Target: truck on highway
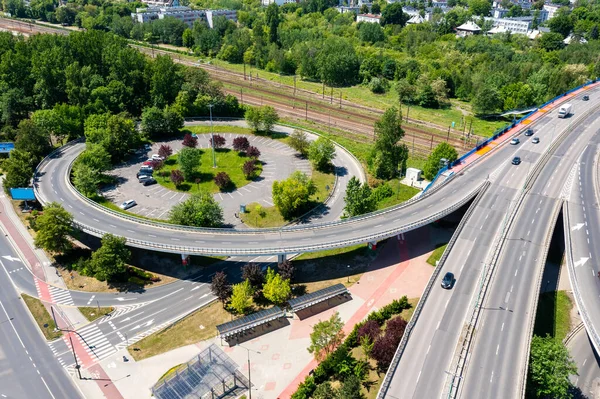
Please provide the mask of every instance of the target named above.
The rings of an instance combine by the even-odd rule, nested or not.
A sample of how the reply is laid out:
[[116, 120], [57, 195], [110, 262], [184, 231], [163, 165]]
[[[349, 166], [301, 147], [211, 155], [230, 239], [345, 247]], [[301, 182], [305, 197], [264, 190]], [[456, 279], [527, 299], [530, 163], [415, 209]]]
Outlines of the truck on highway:
[[559, 107], [558, 116], [560, 118], [564, 118], [570, 115], [572, 110], [572, 104], [565, 104]]

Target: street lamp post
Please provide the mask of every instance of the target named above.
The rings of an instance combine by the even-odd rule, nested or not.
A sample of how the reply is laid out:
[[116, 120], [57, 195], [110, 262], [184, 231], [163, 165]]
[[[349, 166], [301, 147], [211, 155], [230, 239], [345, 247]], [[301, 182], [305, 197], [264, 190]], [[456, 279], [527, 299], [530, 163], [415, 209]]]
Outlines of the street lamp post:
[[215, 146], [214, 140], [213, 129], [212, 112], [213, 104], [209, 104], [210, 122], [211, 141], [212, 145], [213, 163], [213, 168], [217, 167], [216, 163]]
[[238, 344], [238, 346], [246, 350], [247, 352], [248, 372], [249, 385], [248, 387], [249, 399], [252, 399], [252, 389], [251, 376], [250, 357], [250, 351], [255, 352], [253, 353], [261, 354], [261, 352], [253, 350], [250, 349]]
[[67, 331], [69, 334], [69, 338], [70, 344], [74, 358], [75, 363], [75, 367], [78, 373], [78, 376], [81, 381], [82, 378], [80, 368], [73, 344], [71, 333], [72, 333], [76, 332], [70, 329], [63, 329], [59, 328], [55, 315], [53, 306], [51, 306], [51, 311], [53, 319], [55, 323], [56, 329], [60, 331]]
[[347, 283], [350, 283], [350, 265], [347, 265], [348, 272], [347, 279]]

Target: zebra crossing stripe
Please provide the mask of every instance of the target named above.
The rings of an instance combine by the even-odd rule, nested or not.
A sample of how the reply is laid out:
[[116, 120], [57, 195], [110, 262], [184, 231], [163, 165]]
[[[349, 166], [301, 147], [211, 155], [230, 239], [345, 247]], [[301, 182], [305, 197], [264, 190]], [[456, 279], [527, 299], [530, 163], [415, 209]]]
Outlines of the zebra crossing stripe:
[[100, 360], [116, 352], [116, 348], [111, 344], [104, 334], [98, 327], [96, 324], [92, 324], [77, 331], [78, 333], [77, 338], [84, 348], [87, 353], [95, 360]]
[[70, 291], [56, 287], [52, 286], [48, 286], [52, 300], [54, 303], [73, 306], [74, 304]]

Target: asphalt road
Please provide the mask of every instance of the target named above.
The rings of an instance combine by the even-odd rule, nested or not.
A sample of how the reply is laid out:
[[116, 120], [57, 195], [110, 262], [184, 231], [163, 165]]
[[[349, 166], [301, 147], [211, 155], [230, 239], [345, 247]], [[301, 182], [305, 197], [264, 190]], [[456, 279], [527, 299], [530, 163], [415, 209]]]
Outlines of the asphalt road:
[[600, 359], [597, 355], [590, 340], [585, 328], [581, 328], [575, 335], [571, 337], [567, 344], [570, 353], [577, 366], [578, 375], [570, 377], [573, 385], [579, 388], [581, 395], [576, 397], [596, 398], [600, 397]]
[[[597, 132], [600, 128], [600, 110], [596, 110], [576, 127], [555, 151], [527, 194], [506, 239], [492, 279], [490, 289], [485, 299], [466, 373], [461, 384], [460, 396], [466, 398], [479, 397], [494, 398], [521, 397], [525, 382], [530, 341], [534, 322], [540, 281], [552, 232], [558, 213], [553, 213], [570, 186], [577, 184], [573, 167], [591, 141], [597, 140]], [[583, 103], [577, 100], [573, 102], [575, 111], [581, 110]]]
[[[32, 399], [47, 399], [78, 398], [82, 397], [70, 378], [55, 358], [29, 312], [26, 306], [13, 285], [10, 278], [19, 272], [8, 273], [16, 269], [8, 265], [5, 260], [0, 260], [1, 269], [0, 288], [0, 397], [5, 398]], [[0, 237], [0, 253], [16, 255], [5, 237]]]
[[[395, 371], [395, 376], [385, 397], [392, 398], [435, 398], [447, 394], [453, 356], [462, 336], [464, 324], [480, 281], [481, 272], [491, 246], [499, 236], [510, 206], [514, 204], [530, 170], [543, 152], [547, 151], [552, 140], [572, 122], [577, 119], [577, 114], [570, 119], [558, 119], [555, 112], [551, 112], [533, 126], [535, 136], [540, 137], [540, 144], [531, 144], [531, 138], [521, 135], [521, 144], [504, 148], [495, 173], [490, 174], [491, 184], [467, 221], [440, 274], [440, 280], [448, 270], [455, 274], [456, 282], [452, 290], [444, 290], [436, 283], [415, 326], [399, 364]], [[537, 181], [547, 181], [557, 165], [553, 163], [545, 167]], [[581, 114], [590, 105], [573, 100], [575, 111]], [[517, 166], [511, 165], [510, 161], [514, 155], [520, 156], [523, 162]], [[544, 212], [552, 203], [537, 204], [538, 212]], [[488, 357], [497, 349], [482, 345]], [[549, 226], [543, 225], [539, 229], [544, 235]], [[570, 137], [576, 136], [582, 128], [578, 128]], [[531, 234], [529, 227], [522, 235]], [[468, 397], [488, 397], [476, 394]], [[500, 282], [502, 291], [506, 283]], [[527, 203], [522, 209], [530, 209]], [[514, 364], [506, 366], [514, 368]]]

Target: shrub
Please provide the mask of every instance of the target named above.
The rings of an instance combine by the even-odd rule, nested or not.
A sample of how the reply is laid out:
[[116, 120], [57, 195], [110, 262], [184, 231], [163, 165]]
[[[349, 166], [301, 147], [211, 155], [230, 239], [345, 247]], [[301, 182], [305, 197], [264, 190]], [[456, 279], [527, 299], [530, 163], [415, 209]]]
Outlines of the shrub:
[[127, 281], [128, 283], [137, 285], [142, 286], [144, 286], [148, 281], [135, 276], [132, 276], [127, 279]]
[[209, 143], [212, 147], [213, 145], [213, 139], [214, 141], [214, 148], [218, 149], [224, 147], [226, 143], [226, 139], [222, 136], [217, 134], [215, 135], [214, 135], [209, 139]]
[[295, 393], [290, 397], [293, 399], [310, 399], [311, 395], [315, 390], [317, 386], [316, 386], [314, 378], [312, 376], [308, 376], [298, 387]]
[[197, 146], [197, 138], [188, 133], [189, 134], [185, 134], [182, 144], [184, 146], [192, 148], [196, 148]]
[[161, 145], [158, 151], [158, 155], [164, 158], [165, 160], [173, 154], [172, 148], [168, 145]]
[[383, 79], [375, 77], [370, 81], [368, 86], [371, 91], [376, 94], [382, 94], [386, 92], [389, 88], [389, 85], [386, 79]]
[[179, 170], [171, 170], [170, 177], [170, 179], [176, 187], [177, 187], [183, 183], [184, 182], [184, 178], [183, 173]]
[[257, 159], [259, 158], [261, 154], [258, 148], [257, 148], [253, 146], [249, 146], [246, 152], [247, 156], [251, 157], [252, 158]]
[[232, 145], [234, 150], [240, 152], [244, 152], [249, 148], [250, 144], [247, 138], [243, 136], [240, 136], [235, 138], [234, 137]]
[[357, 332], [357, 338], [359, 342], [364, 336], [368, 337], [374, 343], [381, 333], [380, 325], [374, 320], [369, 320], [359, 328]]
[[379, 337], [375, 342], [371, 353], [371, 357], [377, 362], [377, 368], [382, 372], [386, 372], [392, 360], [396, 350], [397, 345], [391, 337], [386, 334], [386, 335]]
[[220, 190], [222, 190], [226, 188], [231, 184], [231, 180], [229, 176], [226, 172], [220, 172], [214, 177], [214, 181], [217, 186]]
[[154, 169], [152, 170], [158, 171], [163, 168], [164, 164], [162, 160], [152, 160], [150, 166]]
[[407, 323], [404, 319], [399, 316], [397, 316], [386, 323], [385, 335], [390, 336], [394, 342], [399, 343], [404, 333]]
[[242, 167], [242, 170], [245, 177], [248, 180], [252, 179], [255, 175], [256, 169], [256, 162], [255, 158], [245, 162]]
[[386, 198], [390, 197], [393, 195], [393, 191], [391, 187], [386, 183], [386, 184], [381, 185], [374, 189], [372, 192], [371, 196], [376, 203], [380, 202], [381, 201]]

